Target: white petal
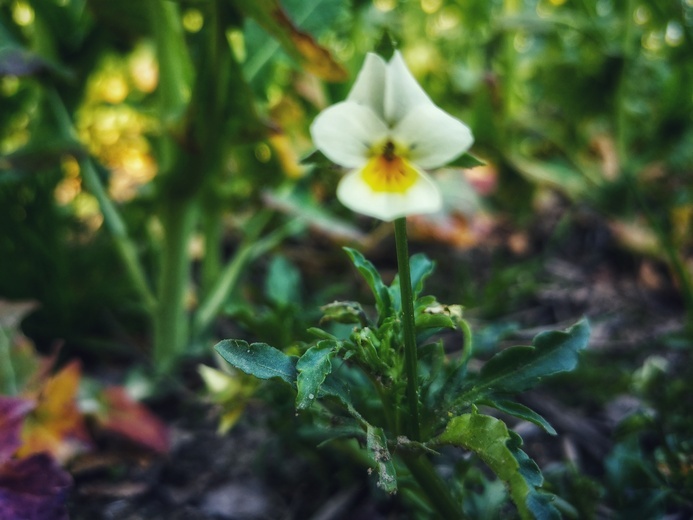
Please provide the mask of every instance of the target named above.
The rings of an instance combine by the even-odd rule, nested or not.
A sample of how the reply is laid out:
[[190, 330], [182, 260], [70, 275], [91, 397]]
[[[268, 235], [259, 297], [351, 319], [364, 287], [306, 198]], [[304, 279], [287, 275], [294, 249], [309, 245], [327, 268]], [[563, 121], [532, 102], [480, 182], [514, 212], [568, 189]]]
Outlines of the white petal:
[[466, 151], [473, 144], [473, 137], [469, 128], [463, 123], [431, 103], [415, 107], [406, 115], [392, 131], [392, 138], [398, 144], [410, 149], [409, 159], [418, 166], [424, 168], [434, 168], [442, 166]]
[[349, 168], [359, 167], [367, 161], [370, 147], [373, 143], [383, 139], [387, 134], [388, 130], [384, 122], [369, 108], [350, 101], [344, 101], [336, 104], [326, 109], [318, 115], [311, 125], [310, 130], [311, 136], [315, 146], [331, 160], [340, 165]]
[[340, 182], [337, 189], [337, 197], [344, 205], [353, 211], [386, 221], [391, 221], [397, 218], [415, 214], [433, 213], [439, 211], [442, 206], [442, 197], [437, 187], [430, 177], [423, 172], [419, 172], [420, 176], [417, 182], [404, 193], [375, 192], [361, 177], [361, 170], [355, 170], [348, 173]]
[[384, 107], [385, 81], [387, 66], [386, 62], [379, 56], [373, 53], [368, 53], [348, 96], [346, 101], [352, 101], [356, 103], [370, 107], [381, 119], [384, 119]]
[[390, 125], [394, 126], [403, 118], [415, 107], [422, 104], [433, 104], [428, 96], [418, 83], [407, 67], [399, 51], [396, 51], [388, 64], [385, 86], [385, 90], [384, 109], [385, 119]]

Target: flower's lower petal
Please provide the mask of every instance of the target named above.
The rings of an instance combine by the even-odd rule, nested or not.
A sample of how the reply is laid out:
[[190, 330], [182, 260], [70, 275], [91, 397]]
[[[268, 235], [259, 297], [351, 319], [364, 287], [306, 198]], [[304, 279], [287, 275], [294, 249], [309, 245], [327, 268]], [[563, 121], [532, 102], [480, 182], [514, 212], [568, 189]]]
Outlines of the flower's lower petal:
[[369, 108], [350, 101], [345, 101], [334, 105], [326, 109], [317, 116], [309, 129], [315, 146], [331, 160], [340, 165], [349, 168], [359, 167], [367, 161], [370, 149], [373, 143], [383, 139], [387, 134], [388, 130], [384, 122]]
[[430, 177], [423, 172], [417, 170], [418, 175], [416, 181], [404, 192], [395, 192], [375, 191], [363, 177], [363, 169], [350, 171], [340, 182], [337, 189], [337, 196], [341, 203], [353, 211], [386, 221], [391, 221], [400, 217], [417, 214], [433, 213], [440, 210], [442, 206], [442, 197], [436, 185]]
[[444, 165], [467, 150], [473, 144], [473, 137], [469, 128], [463, 123], [433, 104], [424, 104], [413, 108], [397, 125], [392, 132], [393, 139], [409, 149], [409, 159], [422, 168], [436, 168]]

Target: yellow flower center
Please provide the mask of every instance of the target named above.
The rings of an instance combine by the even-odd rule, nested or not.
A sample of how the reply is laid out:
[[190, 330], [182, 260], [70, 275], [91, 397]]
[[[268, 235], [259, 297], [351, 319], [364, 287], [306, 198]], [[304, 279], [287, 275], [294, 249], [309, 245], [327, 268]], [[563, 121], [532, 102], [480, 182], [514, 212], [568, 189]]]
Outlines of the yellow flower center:
[[404, 158], [402, 153], [398, 154], [394, 143], [387, 141], [380, 149], [380, 153], [378, 153], [371, 158], [361, 172], [362, 178], [374, 192], [405, 193], [410, 187], [416, 183], [419, 174], [415, 168]]

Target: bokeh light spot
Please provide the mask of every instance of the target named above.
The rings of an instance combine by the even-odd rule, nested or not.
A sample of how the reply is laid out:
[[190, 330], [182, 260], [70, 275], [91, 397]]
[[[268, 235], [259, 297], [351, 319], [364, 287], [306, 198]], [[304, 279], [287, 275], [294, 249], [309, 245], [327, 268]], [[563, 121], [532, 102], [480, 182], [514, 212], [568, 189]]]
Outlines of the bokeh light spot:
[[158, 83], [158, 65], [152, 47], [145, 45], [141, 45], [134, 51], [129, 60], [129, 74], [134, 85], [138, 90], [145, 93], [149, 93], [154, 91]]
[[201, 30], [204, 24], [204, 18], [202, 14], [199, 10], [192, 8], [185, 10], [183, 17], [183, 26], [185, 30], [191, 33], [195, 33]]
[[633, 12], [634, 21], [639, 25], [643, 25], [647, 23], [650, 19], [651, 15], [650, 11], [647, 6], [641, 5]]
[[262, 143], [255, 147], [255, 155], [258, 160], [263, 163], [267, 163], [271, 159], [272, 153], [270, 147], [266, 143]]
[[19, 87], [19, 80], [16, 76], [8, 75], [0, 78], [0, 91], [4, 97], [8, 97], [13, 96], [17, 91]]
[[387, 12], [391, 11], [395, 8], [397, 4], [397, 0], [374, 0], [374, 4], [377, 9], [382, 12]]
[[128, 85], [122, 75], [114, 75], [104, 78], [102, 86], [102, 94], [104, 101], [115, 104], [123, 102], [129, 93]]
[[436, 12], [441, 8], [442, 4], [442, 0], [421, 0], [421, 7], [424, 12], [428, 14], [432, 14]]
[[61, 164], [64, 176], [62, 180], [57, 185], [54, 191], [55, 200], [60, 205], [69, 205], [82, 191], [79, 165], [76, 159], [72, 156], [67, 156], [62, 159]]
[[236, 58], [240, 63], [245, 62], [247, 55], [244, 36], [243, 31], [235, 29], [227, 32], [227, 39]]
[[642, 45], [645, 49], [649, 51], [654, 52], [661, 50], [663, 46], [663, 42], [664, 38], [663, 33], [659, 31], [649, 31], [643, 35], [642, 40]]
[[14, 7], [12, 13], [12, 17], [16, 24], [23, 27], [30, 25], [34, 22], [35, 14], [33, 9], [27, 2], [19, 1], [14, 4]]
[[684, 35], [682, 26], [676, 21], [672, 20], [667, 25], [665, 35], [665, 40], [668, 45], [674, 47], [681, 45], [683, 43]]

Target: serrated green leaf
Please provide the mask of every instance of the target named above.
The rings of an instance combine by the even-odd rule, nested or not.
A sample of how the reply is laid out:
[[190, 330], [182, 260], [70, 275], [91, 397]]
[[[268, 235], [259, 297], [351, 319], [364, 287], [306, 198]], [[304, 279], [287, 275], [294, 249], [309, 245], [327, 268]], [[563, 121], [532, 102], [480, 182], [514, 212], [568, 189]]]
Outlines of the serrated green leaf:
[[447, 328], [454, 329], [456, 326], [454, 321], [448, 316], [441, 314], [420, 313], [415, 318], [415, 325], [418, 333], [422, 329], [439, 328]]
[[331, 321], [344, 324], [359, 324], [363, 327], [368, 326], [368, 320], [364, 311], [359, 302], [347, 301], [335, 301], [320, 308], [323, 313], [320, 323], [329, 322]]
[[317, 447], [322, 448], [326, 446], [333, 441], [343, 439], [358, 439], [361, 443], [364, 439], [364, 430], [355, 422], [353, 425], [333, 426], [327, 429], [321, 427], [319, 432], [321, 440]]
[[376, 307], [380, 320], [390, 314], [390, 310], [392, 306], [390, 293], [387, 286], [383, 282], [379, 273], [372, 263], [365, 258], [360, 252], [352, 248], [345, 247], [344, 249], [351, 259], [353, 264], [364, 278], [374, 295], [376, 302]]
[[394, 464], [390, 453], [387, 446], [387, 439], [382, 429], [369, 424], [367, 428], [367, 450], [370, 457], [375, 462], [378, 473], [378, 486], [388, 493], [394, 494], [397, 490], [397, 479]]
[[543, 476], [538, 466], [525, 452], [520, 449], [523, 443], [522, 438], [515, 432], [511, 430], [508, 430], [510, 440], [506, 444], [518, 463], [520, 472], [527, 482], [534, 487], [539, 487], [543, 485]]
[[356, 411], [351, 400], [348, 387], [340, 380], [335, 378], [333, 375], [328, 375], [324, 382], [320, 388], [320, 397], [325, 397], [327, 396], [336, 398], [341, 402], [351, 415], [360, 421], [363, 421], [363, 417]]
[[558, 373], [574, 370], [578, 362], [578, 353], [588, 345], [590, 330], [588, 320], [584, 319], [566, 331], [557, 331], [543, 332], [535, 337], [531, 346], [519, 346], [511, 347], [495, 355], [483, 367], [473, 387], [460, 396], [459, 401], [476, 402], [495, 394], [512, 394], [528, 389], [539, 383], [542, 379]]
[[298, 361], [296, 367], [298, 372], [297, 383], [297, 387], [296, 408], [300, 410], [308, 408], [318, 398], [320, 389], [324, 382], [328, 374], [330, 374], [332, 369], [331, 359], [334, 355], [338, 347], [338, 343], [334, 341], [325, 340], [319, 342], [314, 346], [308, 349]]
[[549, 520], [560, 519], [560, 514], [550, 503], [550, 496], [540, 494], [536, 488], [543, 480], [537, 466], [519, 447], [521, 440], [516, 434], [511, 435], [505, 423], [493, 417], [475, 413], [469, 413], [451, 419], [444, 432], [431, 443], [432, 447], [443, 445], [459, 446], [476, 453], [493, 472], [508, 485], [511, 497], [523, 519], [544, 519]]
[[296, 362], [297, 358], [288, 356], [279, 350], [264, 343], [255, 343], [249, 344], [245, 341], [239, 340], [223, 340], [213, 347], [222, 358], [236, 368], [250, 375], [263, 379], [279, 378], [290, 384], [295, 386], [297, 377]]
[[519, 403], [513, 401], [502, 399], [489, 399], [487, 400], [480, 401], [480, 403], [497, 409], [498, 410], [513, 416], [533, 423], [539, 426], [547, 433], [551, 435], [556, 435], [555, 429], [540, 415], [529, 408]]
[[337, 340], [336, 336], [333, 335], [317, 327], [311, 327], [307, 329], [307, 333], [308, 333], [314, 336], [318, 339], [333, 340]]

